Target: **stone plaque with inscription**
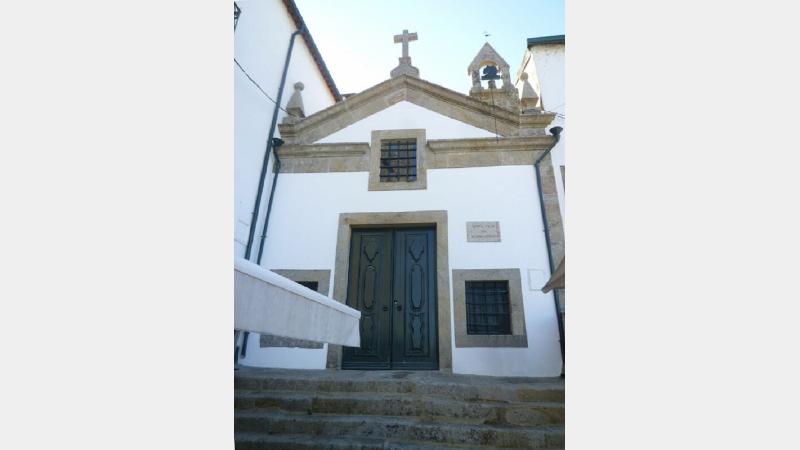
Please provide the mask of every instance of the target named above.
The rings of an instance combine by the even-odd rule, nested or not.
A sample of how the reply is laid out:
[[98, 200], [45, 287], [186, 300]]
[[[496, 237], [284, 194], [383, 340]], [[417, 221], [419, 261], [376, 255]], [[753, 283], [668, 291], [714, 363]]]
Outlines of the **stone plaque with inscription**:
[[467, 222], [467, 242], [500, 242], [501, 240], [500, 229], [499, 222]]

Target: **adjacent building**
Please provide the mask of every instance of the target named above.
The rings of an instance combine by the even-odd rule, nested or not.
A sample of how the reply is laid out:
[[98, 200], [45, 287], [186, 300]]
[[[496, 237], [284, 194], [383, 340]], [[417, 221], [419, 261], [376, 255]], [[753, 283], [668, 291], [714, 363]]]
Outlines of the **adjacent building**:
[[[515, 83], [522, 93], [523, 102], [557, 114], [551, 125], [564, 128], [566, 104], [564, 84], [565, 35], [554, 35], [527, 39], [527, 49], [524, 53], [522, 62], [517, 74]], [[566, 133], [562, 130], [559, 141], [551, 151], [553, 169], [556, 173], [556, 194], [558, 198], [559, 212], [563, 221], [565, 217], [565, 199]], [[565, 302], [565, 261], [562, 257], [556, 264], [553, 276], [548, 282], [545, 291], [556, 289], [559, 302], [563, 326]]]
[[[260, 175], [262, 170], [270, 127], [275, 111], [275, 101], [287, 60], [287, 54], [293, 32], [302, 30], [294, 42], [286, 73], [281, 105], [276, 118], [279, 123], [287, 114], [286, 106], [298, 83], [302, 86], [302, 114], [311, 114], [328, 107], [341, 100], [341, 95], [293, 0], [240, 0], [234, 3], [234, 91], [235, 211], [235, 256], [245, 256]], [[267, 178], [259, 215], [256, 219], [256, 233], [251, 244], [258, 248], [272, 180], [274, 159], [273, 154], [268, 154]], [[275, 129], [275, 137], [280, 137], [280, 132]]]
[[[260, 365], [271, 365], [270, 360], [259, 360], [260, 354], [248, 355], [248, 350], [258, 349], [261, 344], [276, 351], [308, 345], [321, 346], [324, 341], [347, 345], [358, 345], [360, 312], [328, 298], [326, 283], [315, 285], [300, 277], [301, 284], [293, 282], [278, 274], [266, 270], [260, 265], [265, 244], [272, 204], [277, 186], [275, 149], [280, 140], [279, 121], [302, 119], [305, 115], [322, 110], [341, 100], [341, 96], [293, 0], [242, 0], [234, 3], [234, 108], [235, 136], [234, 145], [235, 173], [234, 244], [235, 320], [234, 347], [237, 361]], [[282, 357], [273, 353], [273, 359]]]

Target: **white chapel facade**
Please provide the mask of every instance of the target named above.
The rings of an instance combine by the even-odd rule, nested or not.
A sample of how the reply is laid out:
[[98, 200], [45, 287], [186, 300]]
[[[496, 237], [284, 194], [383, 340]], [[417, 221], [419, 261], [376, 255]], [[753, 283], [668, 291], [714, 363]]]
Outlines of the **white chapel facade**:
[[553, 377], [562, 374], [561, 331], [553, 294], [540, 291], [551, 275], [552, 261], [564, 258], [563, 230], [556, 192], [556, 176], [549, 152], [559, 140], [549, 132], [556, 115], [523, 98], [510, 79], [510, 67], [487, 42], [466, 69], [473, 82], [460, 93], [424, 80], [409, 57], [409, 46], [418, 36], [405, 30], [394, 39], [403, 46], [403, 55], [387, 80], [307, 116], [303, 109], [303, 93], [296, 88], [278, 130], [282, 143], [276, 150], [279, 162], [271, 215], [261, 266], [360, 311], [360, 348], [252, 334], [249, 338], [247, 355], [239, 363], [250, 366], [333, 370], [366, 369], [439, 370], [457, 373], [503, 376]]

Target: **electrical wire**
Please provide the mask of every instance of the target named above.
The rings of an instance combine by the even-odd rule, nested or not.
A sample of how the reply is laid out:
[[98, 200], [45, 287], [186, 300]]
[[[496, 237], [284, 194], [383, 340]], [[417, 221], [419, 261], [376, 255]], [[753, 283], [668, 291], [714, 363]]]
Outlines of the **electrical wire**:
[[[245, 75], [260, 91], [263, 95], [273, 103], [277, 104], [277, 102], [264, 91], [261, 87], [249, 74], [234, 57], [234, 61], [239, 68]], [[278, 104], [279, 109], [287, 113], [289, 112], [279, 105]]]

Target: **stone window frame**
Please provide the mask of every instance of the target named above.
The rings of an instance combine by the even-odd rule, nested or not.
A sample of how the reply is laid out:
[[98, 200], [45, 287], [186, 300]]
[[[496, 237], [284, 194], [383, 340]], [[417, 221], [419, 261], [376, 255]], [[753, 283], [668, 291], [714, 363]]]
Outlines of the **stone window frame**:
[[[455, 336], [455, 347], [459, 348], [474, 347], [528, 347], [522, 292], [521, 271], [518, 267], [510, 269], [452, 269]], [[467, 335], [465, 281], [508, 281], [509, 289], [509, 299], [511, 319], [511, 335]]]
[[[289, 269], [269, 269], [273, 272], [284, 277], [296, 282], [317, 282], [318, 285], [317, 292], [328, 297], [330, 284], [331, 270], [311, 270]], [[323, 349], [324, 343], [265, 334], [259, 335], [259, 348], [276, 347], [282, 347], [312, 349]]]
[[[400, 129], [398, 130], [373, 130], [371, 133], [371, 141], [369, 159], [369, 170], [368, 191], [374, 191], [397, 190], [415, 190], [427, 188], [427, 161], [428, 153], [426, 135], [426, 129]], [[400, 139], [416, 139], [417, 165], [417, 179], [413, 181], [381, 182], [380, 177], [381, 140], [398, 140]]]

